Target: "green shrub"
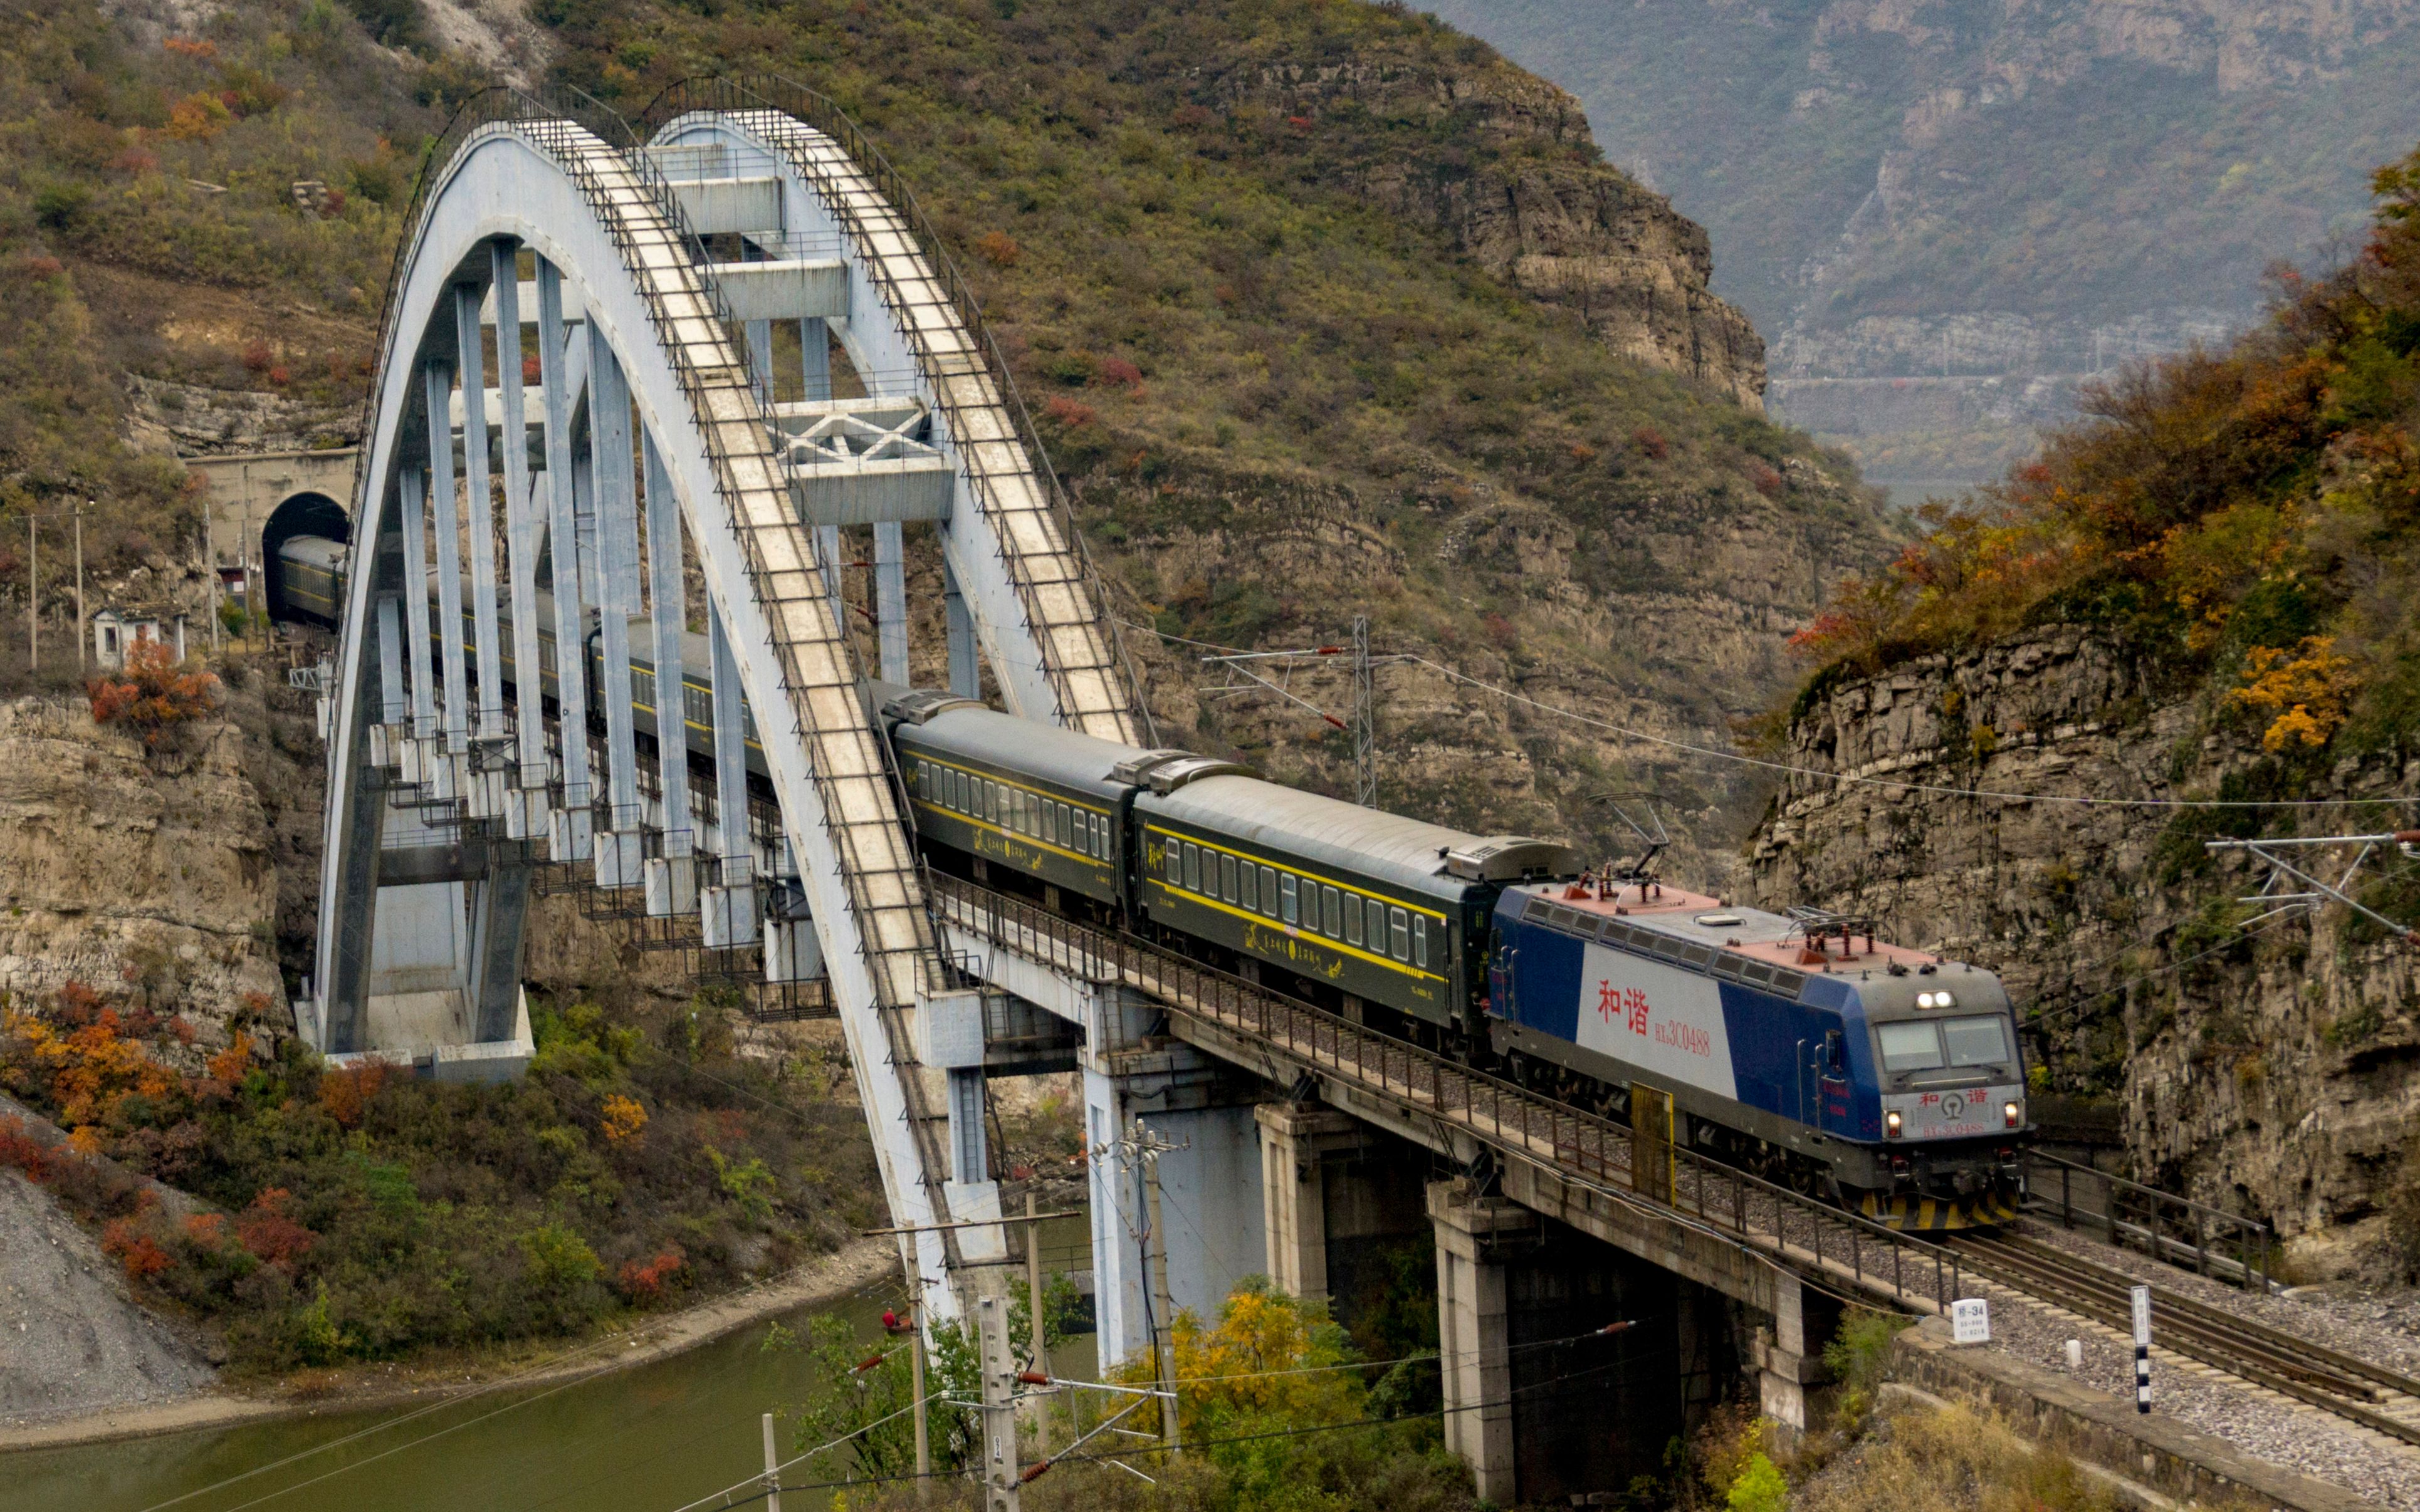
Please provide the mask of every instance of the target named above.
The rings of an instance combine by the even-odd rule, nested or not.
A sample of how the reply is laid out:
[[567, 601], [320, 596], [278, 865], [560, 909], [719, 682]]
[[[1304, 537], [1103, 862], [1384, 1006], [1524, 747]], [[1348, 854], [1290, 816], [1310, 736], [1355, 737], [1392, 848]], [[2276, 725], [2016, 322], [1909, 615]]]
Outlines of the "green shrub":
[[1759, 1452], [1752, 1456], [1742, 1473], [1730, 1488], [1724, 1504], [1730, 1512], [1786, 1512], [1789, 1501], [1789, 1486], [1780, 1471], [1765, 1454]]

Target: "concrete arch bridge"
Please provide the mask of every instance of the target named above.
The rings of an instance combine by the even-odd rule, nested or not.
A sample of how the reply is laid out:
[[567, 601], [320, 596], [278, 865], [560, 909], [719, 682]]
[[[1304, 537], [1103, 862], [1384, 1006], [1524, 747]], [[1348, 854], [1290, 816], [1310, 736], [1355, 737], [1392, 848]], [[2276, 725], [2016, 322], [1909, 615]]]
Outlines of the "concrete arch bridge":
[[[1797, 1422], [1836, 1296], [1932, 1310], [1959, 1290], [1939, 1258], [1817, 1204], [1502, 1084], [1278, 994], [922, 867], [867, 684], [909, 682], [908, 531], [939, 554], [947, 683], [1029, 720], [1144, 747], [1155, 739], [1072, 518], [969, 295], [887, 164], [830, 102], [794, 85], [720, 83], [675, 90], [634, 130], [582, 96], [482, 95], [433, 149], [388, 293], [357, 483], [332, 702], [321, 928], [302, 1031], [329, 1057], [408, 1057], [439, 1078], [513, 1075], [531, 1053], [518, 975], [533, 885], [570, 885], [644, 934], [840, 1019], [906, 1261], [939, 1319], [1005, 1285], [1017, 1257], [984, 1131], [987, 1076], [1080, 1067], [1091, 1147], [1093, 1273], [1104, 1356], [1147, 1351], [1171, 1304], [1207, 1310], [1249, 1273], [1345, 1304], [1383, 1289], [1382, 1262], [1409, 1241], [1435, 1271], [1450, 1436], [1498, 1503], [1621, 1486], [1745, 1369], [1776, 1415]], [[844, 563], [871, 563], [875, 654], [862, 665], [838, 589]], [[1153, 1163], [1166, 1203], [1153, 1234], [1141, 1172]], [[1629, 1333], [1544, 1348], [1622, 1318]]]

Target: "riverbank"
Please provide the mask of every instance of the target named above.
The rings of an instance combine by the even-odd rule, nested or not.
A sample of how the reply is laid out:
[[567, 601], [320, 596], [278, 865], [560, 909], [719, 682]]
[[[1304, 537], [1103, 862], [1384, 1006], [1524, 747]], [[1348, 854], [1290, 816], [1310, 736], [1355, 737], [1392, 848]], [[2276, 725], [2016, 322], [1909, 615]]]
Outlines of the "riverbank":
[[650, 1364], [711, 1342], [760, 1319], [845, 1296], [897, 1272], [897, 1246], [891, 1239], [859, 1239], [807, 1265], [628, 1329], [544, 1353], [526, 1351], [473, 1362], [450, 1360], [441, 1366], [383, 1366], [339, 1372], [308, 1372], [253, 1395], [217, 1391], [39, 1421], [0, 1422], [0, 1452], [54, 1448], [219, 1427], [390, 1407], [432, 1405], [484, 1392], [566, 1383]]

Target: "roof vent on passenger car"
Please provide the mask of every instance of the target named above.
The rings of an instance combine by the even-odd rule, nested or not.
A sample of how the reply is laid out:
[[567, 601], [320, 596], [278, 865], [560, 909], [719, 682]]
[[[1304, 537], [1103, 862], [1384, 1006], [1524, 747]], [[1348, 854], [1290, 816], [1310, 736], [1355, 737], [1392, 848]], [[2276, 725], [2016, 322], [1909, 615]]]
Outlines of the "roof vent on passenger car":
[[893, 696], [882, 704], [881, 711], [885, 716], [908, 724], [922, 726], [939, 714], [957, 707], [985, 708], [980, 701], [933, 689], [914, 689]]
[[1494, 836], [1470, 846], [1444, 851], [1442, 872], [1472, 881], [1513, 881], [1528, 877], [1559, 877], [1575, 875], [1583, 869], [1578, 852], [1564, 843], [1516, 836]]
[[1148, 751], [1116, 764], [1109, 774], [1113, 780], [1150, 787], [1156, 795], [1165, 795], [1197, 779], [1218, 775], [1260, 776], [1256, 771], [1246, 765], [1179, 749], [1166, 748]]

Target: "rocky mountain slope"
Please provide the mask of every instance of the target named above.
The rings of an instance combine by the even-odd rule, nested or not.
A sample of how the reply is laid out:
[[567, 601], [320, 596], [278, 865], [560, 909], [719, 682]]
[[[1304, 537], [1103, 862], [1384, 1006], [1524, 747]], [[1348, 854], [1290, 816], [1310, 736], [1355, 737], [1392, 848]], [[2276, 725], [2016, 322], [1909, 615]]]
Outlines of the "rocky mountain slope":
[[[2259, 869], [2238, 858], [2212, 865], [2201, 853], [2204, 816], [2094, 799], [2178, 799], [2246, 790], [2225, 777], [2263, 770], [2257, 733], [2209, 726], [2208, 712], [2152, 658], [2086, 626], [2029, 630], [1979, 650], [1921, 657], [1879, 675], [1844, 681], [1816, 697], [1793, 724], [1789, 758], [1813, 774], [1792, 778], [1754, 842], [1746, 895], [1769, 907], [1809, 902], [1877, 915], [1897, 933], [2000, 972], [2027, 1014], [2044, 1086], [2121, 1099], [2128, 1146], [2140, 1173], [2166, 1187], [2275, 1222], [2319, 1274], [2383, 1239], [2395, 1182], [2420, 1107], [2420, 963], [2411, 945], [2331, 914], [2239, 929], [2233, 899], [2260, 886]], [[2383, 749], [2345, 755], [2290, 789], [2300, 798], [2346, 800], [2345, 819], [2392, 825], [2397, 809], [2352, 803], [2420, 791], [2420, 751]], [[2026, 802], [1963, 796], [1912, 785], [2041, 795]]]
[[[580, 11], [561, 27], [560, 76], [633, 107], [703, 61], [783, 71], [823, 87], [875, 131], [967, 267], [1078, 504], [1171, 740], [1243, 754], [1280, 779], [1350, 791], [1349, 751], [1336, 730], [1267, 693], [1237, 694], [1196, 642], [1252, 649], [1339, 643], [1364, 614], [1381, 651], [1418, 656], [1378, 673], [1381, 798], [1465, 825], [1570, 833], [1595, 849], [1617, 843], [1606, 792], [1657, 787], [1683, 811], [1692, 866], [1717, 869], [1755, 793], [1733, 773], [1677, 768], [1641, 743], [1452, 682], [1437, 666], [1663, 736], [1719, 742], [1789, 677], [1776, 639], [1839, 572], [1887, 548], [1889, 535], [1850, 467], [1757, 417], [1761, 349], [1738, 312], [1708, 293], [1704, 234], [1598, 155], [1570, 98], [1433, 21], [1380, 7], [1110, 6], [1036, 0], [983, 13], [867, 7], [773, 33], [704, 24], [677, 10]], [[1347, 706], [1342, 675], [1312, 674], [1293, 689], [1330, 712]]]
[[1850, 445], [1876, 477], [1992, 476], [2027, 451], [2033, 424], [2071, 417], [2076, 379], [2252, 322], [2271, 259], [2331, 259], [2331, 241], [2358, 232], [2362, 175], [2420, 139], [2420, 109], [2403, 84], [2420, 52], [2419, 8], [2397, 0], [2349, 7], [1942, 1], [1910, 6], [1842, 0], [1750, 7], [1568, 0], [1510, 6], [1443, 0], [1435, 9], [1578, 94], [1607, 153], [1709, 228], [1720, 257], [1719, 285], [1771, 339], [1776, 412]]
[[[20, 62], [0, 62], [27, 171], [0, 186], [0, 266], [25, 294], [0, 314], [28, 383], [0, 393], [1, 539], [23, 508], [97, 498], [90, 545], [101, 572], [197, 535], [191, 497], [157, 453], [245, 438], [338, 440], [360, 393], [378, 290], [424, 137], [489, 67], [560, 78], [635, 116], [665, 84], [708, 69], [778, 69], [832, 93], [890, 152], [969, 270], [1083, 510], [1173, 738], [1246, 754], [1283, 779], [1349, 787], [1348, 754], [1315, 716], [1224, 691], [1187, 640], [1258, 647], [1337, 642], [1366, 614], [1379, 646], [1669, 737], [1719, 742], [1789, 679], [1775, 638], [1815, 609], [1827, 581], [1888, 548], [1889, 534], [1848, 464], [1759, 419], [1762, 347], [1739, 311], [1710, 292], [1706, 235], [1596, 151], [1574, 99], [1434, 21], [1381, 7], [1108, 6], [1045, 0], [960, 11], [876, 3], [824, 13], [745, 4], [720, 12], [572, 0], [530, 10], [531, 32], [482, 8], [497, 48], [441, 48], [458, 18], [401, 3], [353, 18], [299, 1], [225, 10], [71, 4], [0, 24]], [[1653, 785], [1683, 810], [1692, 856], [1713, 868], [1757, 795], [1747, 785], [1649, 762], [1650, 748], [1400, 662], [1380, 674], [1380, 771], [1387, 800], [1481, 827], [1530, 827], [1616, 842], [1600, 794]], [[42, 553], [45, 608], [62, 614], [69, 586], [54, 545]], [[1313, 678], [1307, 696], [1339, 709], [1342, 686]]]
[[1792, 772], [1751, 845], [1752, 896], [1873, 913], [1893, 932], [2006, 973], [2024, 1011], [2037, 1086], [2121, 1099], [2137, 1170], [2164, 1185], [2268, 1218], [2297, 1239], [2314, 1271], [2359, 1262], [2385, 1274], [2420, 1273], [2420, 859], [2393, 843], [2320, 845], [2296, 854], [2394, 927], [2337, 904], [2287, 911], [2250, 898], [2270, 878], [2242, 853], [2211, 855], [2210, 840], [2377, 835], [2412, 828], [2420, 798], [2420, 475], [2410, 429], [2420, 409], [2420, 154], [2380, 172], [2375, 226], [2358, 255], [2225, 353], [2176, 361], [2103, 396], [2094, 422], [2061, 437], [2003, 486], [1958, 510], [1931, 509], [1925, 532], [1885, 572], [1849, 582], [1798, 641], [1823, 664], [1793, 704], [1784, 745]]
[[225, 1043], [229, 1022], [286, 1023], [286, 991], [279, 971], [278, 932], [308, 940], [315, 911], [318, 764], [307, 704], [271, 711], [256, 672], [238, 679], [229, 717], [195, 729], [184, 748], [155, 752], [130, 733], [96, 727], [82, 703], [23, 697], [0, 708], [0, 987], [44, 999], [72, 980], [163, 1013], [186, 1012], [211, 1049]]

